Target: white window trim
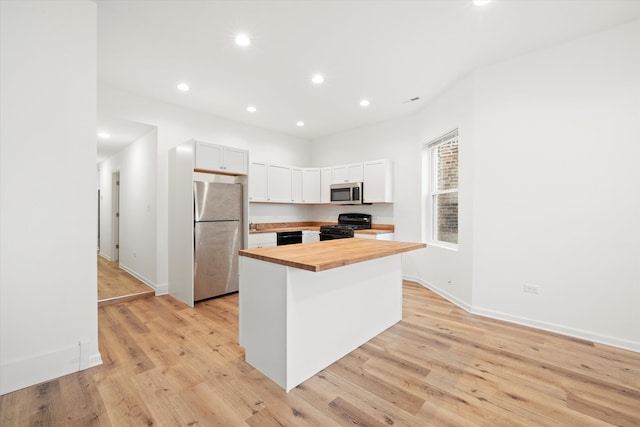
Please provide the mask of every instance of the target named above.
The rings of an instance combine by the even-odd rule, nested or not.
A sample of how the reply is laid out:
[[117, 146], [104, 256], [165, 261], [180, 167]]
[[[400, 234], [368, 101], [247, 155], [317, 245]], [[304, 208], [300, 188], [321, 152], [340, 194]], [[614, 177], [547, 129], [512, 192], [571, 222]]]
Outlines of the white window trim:
[[[437, 178], [436, 175], [435, 158], [432, 154], [437, 147], [449, 142], [454, 138], [458, 139], [459, 144], [459, 132], [457, 128], [423, 145], [423, 212], [422, 216], [423, 228], [423, 241], [431, 246], [457, 251], [459, 248], [459, 243], [450, 243], [434, 239], [435, 230], [436, 226], [433, 211], [433, 197], [442, 194], [457, 193], [459, 198], [459, 187], [454, 190], [442, 190], [438, 191], [436, 187]], [[458, 210], [458, 239], [460, 238], [459, 215]]]

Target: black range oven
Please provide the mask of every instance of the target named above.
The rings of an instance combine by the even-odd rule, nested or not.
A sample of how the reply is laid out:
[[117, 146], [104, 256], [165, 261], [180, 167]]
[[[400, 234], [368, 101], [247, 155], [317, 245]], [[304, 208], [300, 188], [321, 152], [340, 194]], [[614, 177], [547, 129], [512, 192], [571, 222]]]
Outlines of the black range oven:
[[338, 224], [321, 226], [320, 229], [320, 241], [347, 238], [353, 238], [355, 230], [366, 229], [371, 229], [371, 215], [367, 214], [349, 213], [339, 214], [338, 220]]

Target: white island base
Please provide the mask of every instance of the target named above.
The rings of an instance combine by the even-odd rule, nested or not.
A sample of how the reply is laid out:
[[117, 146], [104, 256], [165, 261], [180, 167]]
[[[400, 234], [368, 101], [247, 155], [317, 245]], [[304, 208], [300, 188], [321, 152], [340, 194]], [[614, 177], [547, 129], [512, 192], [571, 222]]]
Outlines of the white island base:
[[318, 272], [314, 272], [247, 257], [240, 256], [239, 325], [239, 342], [245, 349], [246, 361], [280, 386], [287, 392], [402, 319], [402, 286], [401, 255], [397, 254]]

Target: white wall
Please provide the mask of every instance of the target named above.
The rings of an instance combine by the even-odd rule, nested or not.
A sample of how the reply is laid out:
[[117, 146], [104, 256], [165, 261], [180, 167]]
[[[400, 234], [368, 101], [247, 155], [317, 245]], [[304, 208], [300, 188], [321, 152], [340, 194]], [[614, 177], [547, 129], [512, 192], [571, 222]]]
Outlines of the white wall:
[[[365, 156], [392, 158], [395, 165], [395, 191], [394, 216], [397, 240], [420, 240], [423, 233], [422, 220], [420, 149], [425, 143], [457, 127], [460, 131], [460, 243], [458, 252], [432, 247], [403, 255], [403, 272], [473, 312], [640, 351], [640, 316], [637, 309], [640, 298], [640, 193], [637, 188], [640, 181], [640, 62], [640, 20], [629, 24], [490, 66], [475, 72], [450, 87], [415, 116], [371, 126], [313, 141], [314, 166], [361, 160]], [[537, 295], [523, 292], [524, 283], [536, 284], [542, 291]]]
[[[416, 183], [411, 181], [414, 174], [419, 174], [420, 161], [409, 154], [415, 145], [417, 128], [415, 116], [408, 116], [314, 140], [312, 146], [313, 167], [322, 167], [381, 159], [389, 159], [393, 160], [394, 176], [394, 205], [380, 204], [356, 206], [319, 206], [314, 208], [313, 221], [336, 221], [339, 212], [354, 212], [371, 214], [374, 223], [395, 224], [396, 239], [411, 235], [413, 229], [419, 217], [412, 212], [401, 211], [405, 200], [411, 200]], [[402, 220], [397, 219], [398, 214]]]
[[[168, 149], [191, 139], [250, 150], [250, 159], [270, 162], [304, 166], [310, 165], [311, 154], [309, 141], [303, 139], [266, 130], [157, 101], [100, 84], [98, 90], [99, 109], [106, 115], [153, 126], [158, 128], [157, 141], [158, 154], [157, 173], [157, 226], [156, 230], [157, 240], [157, 274], [156, 287], [161, 289], [166, 288], [168, 277], [168, 238], [167, 234], [168, 224], [167, 212], [168, 178]], [[290, 215], [290, 208], [283, 207], [282, 216]], [[277, 215], [272, 212], [266, 216]]]
[[120, 179], [119, 266], [155, 288], [157, 280], [157, 193], [156, 189], [157, 171], [157, 128], [148, 133], [132, 143], [114, 156], [100, 163], [100, 188], [101, 192], [100, 217], [100, 233], [101, 239], [100, 254], [108, 260], [113, 260], [115, 256], [112, 224], [113, 214], [113, 174], [119, 171]]
[[[455, 129], [459, 130], [459, 223], [458, 250], [452, 250], [429, 244], [425, 251], [410, 253], [405, 258], [405, 265], [414, 266], [413, 270], [404, 270], [408, 276], [413, 276], [456, 303], [468, 309], [473, 305], [472, 294], [473, 270], [474, 212], [473, 203], [475, 180], [473, 175], [474, 167], [474, 138], [473, 103], [474, 85], [472, 77], [468, 76], [457, 83], [424, 108], [418, 116], [419, 126], [418, 143], [415, 150], [411, 155], [416, 158], [420, 158], [427, 143]], [[426, 189], [418, 185], [422, 170], [421, 164], [421, 172], [414, 177], [415, 187], [413, 198], [407, 202], [414, 204], [408, 210], [421, 212]], [[429, 233], [426, 218], [431, 218], [425, 214], [421, 219], [420, 231], [416, 233], [419, 238], [426, 238]]]
[[0, 3], [0, 148], [0, 213], [0, 394], [8, 392], [101, 363], [98, 347], [97, 318], [96, 226], [97, 220], [95, 169], [96, 145], [96, 4], [88, 1], [76, 2], [50, 1], [4, 2]]
[[[521, 57], [480, 70], [475, 76], [475, 131], [474, 214], [475, 222], [473, 303], [477, 311], [618, 345], [640, 351], [640, 220], [640, 167], [640, 48], [640, 20], [630, 24]], [[540, 295], [525, 294], [522, 289], [527, 282], [541, 287]]]

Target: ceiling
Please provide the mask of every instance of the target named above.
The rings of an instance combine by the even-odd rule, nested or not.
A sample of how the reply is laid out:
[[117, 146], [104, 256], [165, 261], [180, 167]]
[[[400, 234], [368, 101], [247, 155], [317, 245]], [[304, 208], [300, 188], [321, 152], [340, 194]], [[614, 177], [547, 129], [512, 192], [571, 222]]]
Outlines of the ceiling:
[[[455, 81], [472, 71], [489, 64], [640, 18], [640, 0], [595, 0], [493, 1], [483, 7], [475, 6], [471, 0], [356, 1], [239, 1], [158, 1], [98, 0], [98, 82], [148, 97], [267, 129], [311, 139], [413, 113]], [[149, 130], [118, 118], [99, 116], [99, 130], [107, 130], [113, 137], [97, 144], [103, 156], [113, 152], [116, 138], [124, 145]], [[251, 37], [251, 45], [243, 48], [234, 44], [234, 36], [243, 31]], [[320, 86], [310, 83], [313, 73], [321, 73], [326, 80]], [[176, 87], [179, 82], [188, 82], [191, 91], [181, 92]], [[118, 137], [120, 125], [131, 132]], [[365, 109], [358, 103], [365, 98], [371, 101]], [[246, 110], [250, 104], [258, 109], [253, 114]], [[303, 127], [295, 126], [301, 119]]]

